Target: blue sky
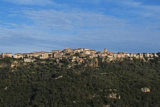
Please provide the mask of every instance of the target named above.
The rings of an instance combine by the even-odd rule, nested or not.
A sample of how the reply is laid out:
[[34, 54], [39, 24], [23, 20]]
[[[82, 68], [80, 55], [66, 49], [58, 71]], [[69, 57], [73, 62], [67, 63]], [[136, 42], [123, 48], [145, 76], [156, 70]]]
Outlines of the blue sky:
[[21, 52], [42, 51], [48, 51], [56, 49], [73, 48], [89, 48], [99, 50], [106, 48], [111, 51], [118, 52], [118, 51], [133, 52], [159, 52], [160, 50], [160, 10], [160, 0], [1, 0], [0, 3], [0, 52], [10, 52], [17, 53]]

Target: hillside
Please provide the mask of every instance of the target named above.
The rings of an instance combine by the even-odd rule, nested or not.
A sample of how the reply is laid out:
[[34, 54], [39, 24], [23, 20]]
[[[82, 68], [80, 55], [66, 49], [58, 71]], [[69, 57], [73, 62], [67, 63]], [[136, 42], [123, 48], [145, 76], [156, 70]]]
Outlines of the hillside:
[[95, 62], [87, 59], [85, 63], [77, 64], [76, 65], [76, 61], [72, 66], [71, 60], [64, 59], [57, 63], [55, 59], [37, 59], [33, 62], [26, 62], [22, 59], [5, 58], [0, 60], [0, 106], [14, 106], [18, 107], [25, 106], [42, 107], [46, 106], [55, 107], [114, 107], [160, 107], [160, 85], [159, 87], [160, 79], [160, 58], [155, 58], [146, 62], [136, 59], [130, 60], [126, 59], [122, 61], [105, 62], [99, 57], [97, 66], [91, 66]]

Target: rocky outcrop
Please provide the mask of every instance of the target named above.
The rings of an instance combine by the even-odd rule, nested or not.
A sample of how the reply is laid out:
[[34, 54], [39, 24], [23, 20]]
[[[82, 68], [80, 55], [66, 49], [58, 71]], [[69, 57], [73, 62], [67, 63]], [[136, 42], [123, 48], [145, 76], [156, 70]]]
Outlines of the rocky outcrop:
[[120, 95], [119, 95], [116, 93], [112, 93], [108, 95], [108, 98], [111, 99], [120, 99], [121, 98]]
[[141, 91], [144, 93], [150, 93], [151, 89], [150, 91], [150, 88], [144, 87], [140, 89], [142, 90]]

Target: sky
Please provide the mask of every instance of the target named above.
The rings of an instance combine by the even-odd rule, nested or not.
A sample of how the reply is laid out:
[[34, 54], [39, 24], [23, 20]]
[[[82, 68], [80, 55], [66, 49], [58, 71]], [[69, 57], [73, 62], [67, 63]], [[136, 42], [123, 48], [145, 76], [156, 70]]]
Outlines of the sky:
[[9, 52], [16, 53], [38, 51], [49, 51], [58, 49], [71, 48], [87, 48], [99, 50], [107, 49], [114, 52], [130, 52], [134, 53], [145, 52], [160, 52], [160, 0], [0, 0], [0, 52]]

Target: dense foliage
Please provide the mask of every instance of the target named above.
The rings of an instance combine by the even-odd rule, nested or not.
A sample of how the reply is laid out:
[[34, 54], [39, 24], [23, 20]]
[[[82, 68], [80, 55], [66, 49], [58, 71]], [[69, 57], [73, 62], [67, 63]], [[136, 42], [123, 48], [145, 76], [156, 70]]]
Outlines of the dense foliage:
[[[147, 62], [142, 61], [133, 59], [133, 61], [127, 60], [119, 62], [99, 63], [99, 68], [85, 67], [84, 68], [83, 64], [69, 68], [67, 66], [68, 62], [64, 59], [63, 64], [60, 68], [55, 62], [55, 60], [37, 60], [33, 63], [25, 63], [21, 60], [18, 60], [6, 58], [7, 59], [0, 59], [0, 107], [21, 107], [25, 106], [42, 107], [48, 106], [53, 107], [61, 107], [65, 106], [70, 107], [102, 107], [106, 105], [110, 105], [112, 107], [160, 107], [160, 63], [158, 58]], [[111, 93], [117, 93], [120, 97], [120, 99], [112, 99], [107, 96]], [[151, 89], [151, 93], [143, 93], [141, 90], [142, 87], [147, 87]], [[20, 64], [16, 66], [11, 68], [11, 64], [16, 61]]]

